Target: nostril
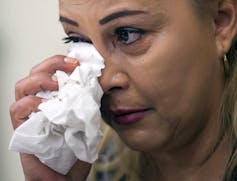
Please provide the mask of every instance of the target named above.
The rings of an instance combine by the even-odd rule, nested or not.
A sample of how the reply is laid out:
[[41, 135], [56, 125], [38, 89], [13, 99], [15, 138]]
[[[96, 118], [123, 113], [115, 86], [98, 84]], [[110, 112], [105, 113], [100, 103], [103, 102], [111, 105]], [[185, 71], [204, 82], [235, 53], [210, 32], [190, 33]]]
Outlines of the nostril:
[[119, 90], [123, 90], [122, 89], [121, 87], [113, 87], [108, 90], [104, 91], [104, 94], [105, 96], [110, 95], [110, 94]]
[[121, 87], [113, 87], [111, 88], [106, 92], [110, 93], [118, 90], [124, 89]]

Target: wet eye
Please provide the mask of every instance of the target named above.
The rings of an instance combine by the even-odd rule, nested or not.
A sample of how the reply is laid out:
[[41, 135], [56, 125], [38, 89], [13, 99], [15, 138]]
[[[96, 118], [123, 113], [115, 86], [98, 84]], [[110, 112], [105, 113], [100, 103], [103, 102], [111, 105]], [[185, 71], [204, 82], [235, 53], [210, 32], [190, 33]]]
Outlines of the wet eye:
[[75, 43], [82, 42], [93, 43], [91, 41], [86, 39], [79, 36], [74, 35], [70, 35], [64, 38], [63, 39], [64, 43], [72, 43], [70, 42]]
[[133, 43], [139, 40], [140, 38], [141, 40], [142, 35], [145, 34], [145, 31], [141, 29], [125, 27], [121, 27], [117, 29], [116, 29], [115, 33], [117, 37], [117, 41], [126, 45], [132, 44]]

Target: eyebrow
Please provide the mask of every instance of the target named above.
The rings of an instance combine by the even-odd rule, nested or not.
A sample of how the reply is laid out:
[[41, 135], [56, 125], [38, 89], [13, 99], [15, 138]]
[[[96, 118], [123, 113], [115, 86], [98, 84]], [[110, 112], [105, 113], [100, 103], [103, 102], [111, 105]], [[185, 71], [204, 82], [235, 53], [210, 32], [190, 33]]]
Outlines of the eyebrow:
[[70, 19], [66, 17], [62, 16], [60, 16], [59, 19], [60, 22], [64, 22], [74, 26], [77, 26], [78, 28], [79, 24], [77, 22]]
[[146, 14], [147, 12], [139, 10], [123, 10], [125, 11], [121, 11], [113, 13], [105, 17], [99, 21], [100, 25], [103, 25], [110, 22], [111, 21], [116, 19], [119, 18], [126, 16], [129, 16], [141, 14]]

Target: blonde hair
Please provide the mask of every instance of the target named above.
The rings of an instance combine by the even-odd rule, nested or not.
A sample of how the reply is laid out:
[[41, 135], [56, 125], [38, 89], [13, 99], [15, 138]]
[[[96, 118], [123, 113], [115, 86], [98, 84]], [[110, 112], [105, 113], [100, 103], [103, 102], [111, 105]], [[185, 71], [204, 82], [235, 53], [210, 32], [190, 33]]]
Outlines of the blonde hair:
[[[235, 148], [236, 144], [237, 130], [237, 38], [235, 37], [233, 41], [232, 46], [226, 56], [227, 56], [228, 61], [229, 65], [228, 67], [228, 71], [226, 74], [226, 84], [224, 92], [224, 97], [222, 107], [222, 112], [223, 122], [225, 127], [223, 128], [227, 131], [231, 133], [234, 144], [234, 150]], [[226, 181], [230, 181], [234, 170], [237, 165], [237, 153], [233, 150], [233, 153], [230, 159], [229, 163], [227, 167], [226, 174], [224, 180]]]
[[227, 56], [228, 62], [228, 72], [226, 72], [226, 84], [224, 93], [223, 108], [223, 120], [225, 123], [227, 129], [233, 132], [233, 133], [236, 138], [237, 132], [237, 91], [237, 64], [236, 66], [237, 58], [237, 41], [236, 37], [233, 41], [232, 46], [226, 56]]

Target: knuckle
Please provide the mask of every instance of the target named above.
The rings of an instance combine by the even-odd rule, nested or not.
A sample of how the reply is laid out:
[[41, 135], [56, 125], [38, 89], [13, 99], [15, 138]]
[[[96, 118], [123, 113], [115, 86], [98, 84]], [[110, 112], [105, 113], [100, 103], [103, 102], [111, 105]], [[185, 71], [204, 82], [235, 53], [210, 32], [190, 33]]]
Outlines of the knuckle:
[[16, 93], [20, 91], [21, 87], [21, 86], [18, 82], [15, 86], [15, 89]]
[[52, 60], [57, 61], [63, 59], [64, 56], [62, 55], [55, 55], [51, 57]]
[[17, 99], [17, 95], [21, 95], [23, 92], [22, 88], [23, 90], [22, 85], [22, 80], [18, 81], [15, 85], [15, 95]]
[[13, 127], [15, 128], [19, 126], [22, 120], [23, 120], [29, 116], [32, 112], [34, 110], [37, 108], [41, 101], [41, 99], [36, 97], [32, 95], [29, 95], [16, 102], [12, 103], [9, 109], [11, 119]]
[[13, 103], [10, 107], [9, 112], [10, 110], [10, 116], [13, 117], [14, 117], [14, 116], [16, 112], [17, 108], [15, 103]]
[[30, 79], [28, 81], [31, 83], [38, 83], [39, 79], [38, 81], [38, 74], [34, 74], [34, 75], [27, 77]]
[[11, 122], [14, 129], [17, 127], [18, 123], [18, 116], [17, 118], [18, 112], [17, 114], [18, 110], [18, 105], [17, 107], [16, 103], [13, 103], [10, 108], [10, 112]]
[[29, 81], [28, 79], [29, 84], [33, 84], [32, 83], [35, 85], [39, 85], [43, 84], [46, 80], [45, 81], [46, 75], [43, 73], [39, 73], [35, 74], [31, 76], [29, 76]]
[[61, 62], [63, 58], [63, 56], [61, 55], [56, 55], [52, 57], [51, 56], [51, 61], [49, 66], [51, 70], [52, 69], [53, 69], [57, 67]]
[[37, 64], [33, 66], [30, 70], [30, 75], [37, 73], [39, 70], [38, 69], [40, 65], [41, 64]]
[[15, 86], [15, 90], [18, 91], [21, 89], [22, 80], [20, 80], [16, 82]]
[[30, 71], [30, 75], [36, 73], [36, 70], [37, 66], [33, 66]]
[[[42, 88], [42, 84], [43, 86], [46, 81], [45, 77], [43, 73], [40, 74], [35, 74], [34, 76], [30, 76], [29, 79], [29, 83], [35, 84], [34, 85], [34, 87], [37, 87]], [[29, 95], [30, 97], [30, 94]]]

